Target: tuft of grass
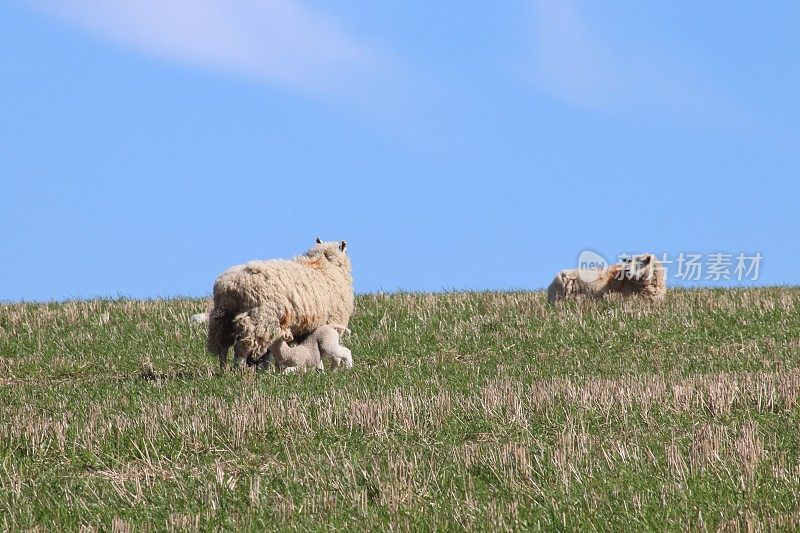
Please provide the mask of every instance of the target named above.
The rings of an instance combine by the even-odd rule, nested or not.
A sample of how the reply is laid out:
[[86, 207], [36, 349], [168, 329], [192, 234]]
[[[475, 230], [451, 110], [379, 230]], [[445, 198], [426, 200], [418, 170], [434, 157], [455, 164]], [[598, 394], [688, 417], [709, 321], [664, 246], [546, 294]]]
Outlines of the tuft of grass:
[[688, 529], [798, 529], [800, 520], [800, 288], [671, 291], [660, 305], [617, 298], [549, 305], [541, 292], [360, 295], [346, 343], [354, 352], [355, 369], [287, 376], [247, 371], [218, 373], [215, 359], [204, 352], [205, 330], [187, 319], [207, 306], [204, 300], [135, 301], [103, 300], [40, 304], [0, 304], [0, 529], [47, 529], [157, 530], [259, 529]]

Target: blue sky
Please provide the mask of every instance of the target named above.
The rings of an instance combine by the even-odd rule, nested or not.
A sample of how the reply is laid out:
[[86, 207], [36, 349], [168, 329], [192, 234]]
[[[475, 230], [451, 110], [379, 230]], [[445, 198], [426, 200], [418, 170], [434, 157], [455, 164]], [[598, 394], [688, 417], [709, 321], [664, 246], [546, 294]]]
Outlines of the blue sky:
[[215, 276], [229, 266], [255, 258], [291, 257], [305, 250], [316, 236], [349, 242], [357, 291], [480, 289], [533, 289], [545, 287], [557, 270], [574, 266], [581, 251], [589, 248], [611, 258], [623, 252], [763, 254], [758, 284], [800, 284], [797, 247], [800, 153], [800, 4], [796, 2], [596, 2], [535, 0], [504, 2], [404, 2], [280, 0], [14, 0], [0, 4], [0, 177], [3, 192], [0, 300], [44, 300], [103, 296], [160, 297], [209, 294]]

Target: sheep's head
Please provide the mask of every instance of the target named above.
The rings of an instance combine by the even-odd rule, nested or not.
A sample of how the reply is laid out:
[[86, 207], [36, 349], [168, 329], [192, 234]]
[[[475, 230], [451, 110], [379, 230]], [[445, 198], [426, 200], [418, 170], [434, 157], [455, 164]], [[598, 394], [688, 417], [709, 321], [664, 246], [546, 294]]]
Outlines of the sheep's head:
[[323, 242], [318, 236], [315, 245], [305, 253], [305, 257], [315, 262], [331, 264], [331, 266], [342, 267], [350, 269], [350, 260], [346, 254], [347, 244], [345, 240], [339, 241]]
[[653, 254], [642, 254], [623, 259], [623, 273], [625, 278], [634, 281], [649, 281], [653, 276], [658, 263]]

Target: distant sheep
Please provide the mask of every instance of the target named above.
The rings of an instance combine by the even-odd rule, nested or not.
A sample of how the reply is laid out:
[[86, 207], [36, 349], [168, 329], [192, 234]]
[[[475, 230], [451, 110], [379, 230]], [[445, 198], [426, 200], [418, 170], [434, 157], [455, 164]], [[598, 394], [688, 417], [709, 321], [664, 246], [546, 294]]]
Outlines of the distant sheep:
[[205, 312], [196, 314], [190, 316], [189, 321], [191, 323], [205, 323], [207, 322], [209, 317], [209, 313]]
[[665, 274], [663, 267], [653, 254], [641, 254], [624, 260], [623, 263], [613, 265], [606, 270], [582, 271], [577, 269], [565, 270], [558, 273], [548, 288], [548, 301], [552, 302], [581, 295], [598, 298], [611, 293], [619, 293], [625, 296], [634, 295], [640, 295], [653, 300], [658, 300], [663, 298], [666, 292], [666, 285]]
[[207, 349], [218, 356], [221, 369], [226, 366], [228, 350], [234, 344], [234, 366], [240, 366], [248, 356], [256, 358], [265, 353], [279, 339], [285, 340], [310, 334], [316, 329], [327, 324], [340, 324], [346, 327], [354, 308], [354, 299], [350, 261], [346, 254], [346, 242], [322, 242], [318, 237], [316, 245], [303, 255], [291, 260], [254, 261], [228, 269], [217, 278], [213, 291], [213, 307], [209, 313]]

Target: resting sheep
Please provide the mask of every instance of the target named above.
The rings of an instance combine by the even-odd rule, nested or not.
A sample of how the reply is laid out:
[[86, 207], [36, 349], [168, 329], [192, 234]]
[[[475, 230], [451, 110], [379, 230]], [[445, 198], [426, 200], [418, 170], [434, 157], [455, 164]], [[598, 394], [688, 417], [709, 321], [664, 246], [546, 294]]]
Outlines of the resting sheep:
[[641, 254], [624, 260], [623, 263], [613, 265], [604, 270], [582, 270], [577, 269], [563, 270], [558, 273], [548, 288], [548, 299], [550, 303], [567, 298], [575, 298], [581, 295], [598, 298], [611, 293], [620, 293], [625, 296], [634, 295], [640, 295], [653, 300], [658, 300], [664, 297], [666, 290], [665, 273], [663, 267], [653, 254]]
[[265, 353], [279, 339], [287, 340], [309, 334], [321, 326], [328, 324], [341, 324], [346, 327], [354, 308], [354, 300], [350, 261], [346, 254], [346, 242], [323, 242], [317, 237], [317, 243], [303, 255], [291, 260], [254, 261], [225, 270], [215, 281], [213, 292], [213, 307], [209, 313], [207, 349], [218, 356], [221, 369], [226, 366], [228, 350], [234, 345], [234, 366], [241, 366], [247, 357], [256, 357]]

